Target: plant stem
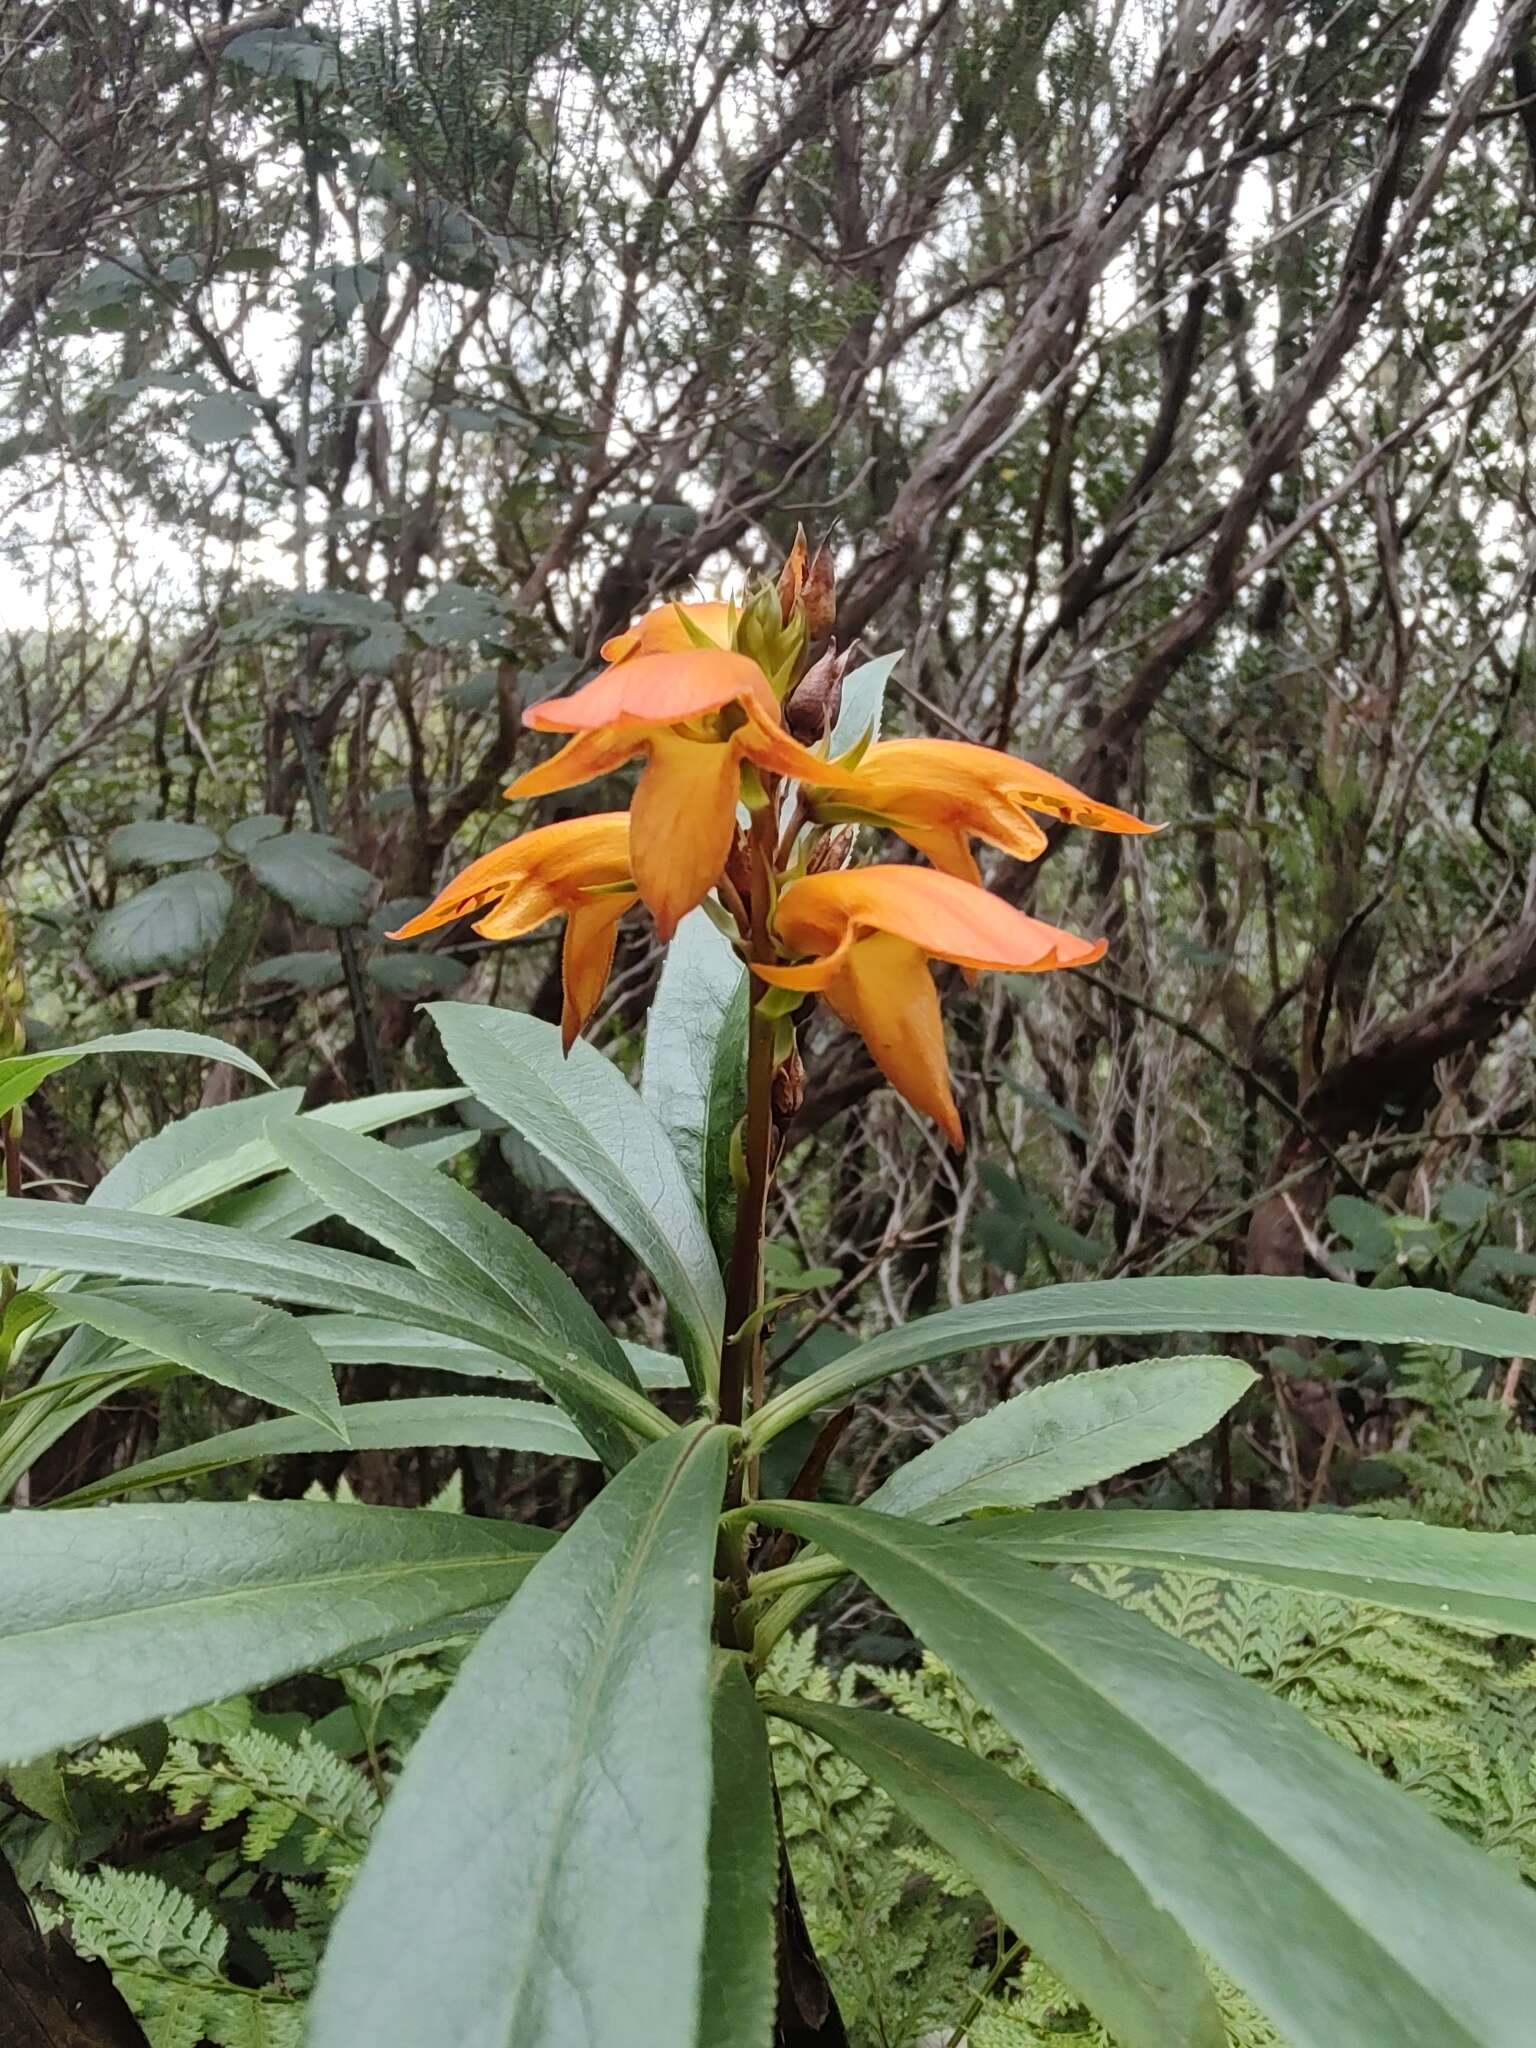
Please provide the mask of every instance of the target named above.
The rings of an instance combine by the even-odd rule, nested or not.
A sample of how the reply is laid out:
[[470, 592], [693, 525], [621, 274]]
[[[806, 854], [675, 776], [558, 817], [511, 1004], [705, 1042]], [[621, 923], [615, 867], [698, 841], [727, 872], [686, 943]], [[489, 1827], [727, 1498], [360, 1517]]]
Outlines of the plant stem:
[[980, 2015], [987, 2000], [1015, 1961], [1028, 1946], [1024, 1940], [1018, 1939], [1000, 1952], [995, 1966], [973, 1998], [964, 2015], [945, 2043], [945, 2048], [962, 2048], [969, 2029]]
[[[739, 1426], [747, 1410], [748, 1395], [761, 1400], [761, 1341], [762, 1253], [771, 1170], [774, 1021], [762, 1015], [758, 1004], [766, 989], [754, 980], [749, 1010], [744, 1135], [744, 1183], [739, 1194], [726, 1291], [725, 1335], [722, 1353], [720, 1408], [722, 1421]], [[770, 806], [754, 816], [751, 837], [752, 871], [749, 947], [754, 960], [771, 958], [769, 927], [775, 828], [774, 811]]]

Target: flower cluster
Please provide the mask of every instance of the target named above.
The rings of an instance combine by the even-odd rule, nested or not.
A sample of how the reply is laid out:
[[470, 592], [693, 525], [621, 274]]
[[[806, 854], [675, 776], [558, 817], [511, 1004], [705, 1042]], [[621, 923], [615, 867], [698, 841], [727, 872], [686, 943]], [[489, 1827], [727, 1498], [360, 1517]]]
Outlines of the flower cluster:
[[[767, 1002], [781, 1015], [814, 992], [860, 1037], [894, 1088], [962, 1144], [930, 960], [1018, 973], [1084, 965], [1101, 958], [1105, 942], [1085, 940], [1029, 917], [982, 888], [972, 843], [979, 840], [1023, 861], [1038, 857], [1048, 843], [1039, 816], [1124, 834], [1152, 829], [1029, 764], [987, 747], [943, 739], [863, 740], [834, 757], [826, 742], [842, 668], [833, 648], [806, 668], [832, 624], [832, 580], [824, 552], [809, 560], [800, 538], [780, 577], [741, 606], [721, 602], [664, 604], [603, 645], [601, 672], [575, 692], [535, 704], [523, 714], [531, 729], [570, 736], [550, 758], [515, 781], [505, 794], [523, 800], [574, 788], [638, 759], [644, 762], [629, 810], [578, 817], [533, 830], [475, 861], [393, 937], [407, 939], [477, 912], [475, 930], [492, 939], [518, 938], [563, 913], [564, 1040], [568, 1048], [598, 1004], [611, 966], [618, 920], [638, 899], [665, 942], [687, 912], [714, 896]], [[931, 863], [846, 864], [854, 823], [886, 828]]]

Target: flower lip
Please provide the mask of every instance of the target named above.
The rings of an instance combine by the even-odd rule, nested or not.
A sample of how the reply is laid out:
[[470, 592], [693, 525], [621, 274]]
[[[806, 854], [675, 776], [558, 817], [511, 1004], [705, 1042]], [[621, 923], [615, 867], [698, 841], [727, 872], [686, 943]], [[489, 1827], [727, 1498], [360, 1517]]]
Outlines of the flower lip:
[[576, 733], [627, 727], [679, 724], [749, 699], [773, 705], [767, 680], [759, 666], [747, 657], [724, 648], [716, 650], [692, 648], [683, 651], [635, 655], [606, 670], [573, 693], [543, 700], [525, 709], [524, 723], [535, 730]]
[[415, 938], [478, 911], [486, 912], [475, 928], [492, 937], [518, 937], [587, 899], [586, 892], [595, 887], [605, 888], [630, 878], [629, 819], [625, 812], [607, 812], [559, 821], [519, 836], [480, 857], [451, 879], [426, 909], [386, 936], [396, 940]]
[[904, 941], [926, 955], [970, 969], [1033, 972], [1093, 964], [1107, 951], [1107, 941], [1084, 939], [1035, 919], [973, 884], [931, 869], [902, 864], [875, 864], [866, 867], [809, 875], [787, 886], [778, 905], [777, 926], [782, 943], [793, 952], [821, 956], [804, 966], [758, 968], [763, 979], [793, 988], [824, 988], [860, 939], [879, 932]]

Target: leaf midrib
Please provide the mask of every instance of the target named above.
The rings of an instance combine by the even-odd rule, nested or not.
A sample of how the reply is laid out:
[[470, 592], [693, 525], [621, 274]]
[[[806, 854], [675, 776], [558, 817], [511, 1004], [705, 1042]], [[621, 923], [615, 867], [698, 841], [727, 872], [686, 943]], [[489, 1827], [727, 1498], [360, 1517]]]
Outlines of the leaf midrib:
[[509, 1547], [505, 1552], [488, 1551], [474, 1557], [422, 1560], [327, 1573], [285, 1580], [274, 1580], [217, 1593], [197, 1593], [178, 1600], [163, 1600], [96, 1615], [68, 1619], [11, 1633], [0, 1639], [0, 1659], [15, 1645], [27, 1648], [54, 1634], [109, 1627], [117, 1623], [138, 1624], [167, 1613], [183, 1614], [204, 1606], [219, 1612], [220, 1603], [260, 1600], [266, 1596], [341, 1587], [358, 1587], [432, 1573], [501, 1566], [526, 1569], [546, 1555], [554, 1545], [524, 1550]]

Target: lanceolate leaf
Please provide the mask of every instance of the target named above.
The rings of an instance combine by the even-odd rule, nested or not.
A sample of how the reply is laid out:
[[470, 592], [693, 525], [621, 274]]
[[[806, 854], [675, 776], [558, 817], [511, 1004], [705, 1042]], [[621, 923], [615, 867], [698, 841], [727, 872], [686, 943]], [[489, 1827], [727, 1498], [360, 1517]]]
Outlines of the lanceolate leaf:
[[[284, 1090], [280, 1095], [195, 1111], [134, 1149], [92, 1190], [88, 1203], [165, 1215], [182, 1214], [278, 1172], [282, 1164], [272, 1144], [270, 1125], [299, 1115], [300, 1090]], [[302, 1113], [303, 1123], [363, 1132], [433, 1114], [464, 1099], [466, 1092], [458, 1087], [378, 1094]]]
[[1258, 2002], [1293, 2048], [1526, 2048], [1536, 2001], [1536, 1905], [1516, 1880], [1282, 1703], [1175, 1638], [1054, 1573], [1032, 1569], [969, 1531], [932, 1529], [862, 1510], [763, 1501], [753, 1513], [824, 1545], [867, 1582], [961, 1678], [1199, 1946]]
[[390, 1630], [428, 1623], [509, 1598], [553, 1537], [514, 1525], [416, 1511], [302, 1502], [120, 1506], [64, 1513], [16, 1511], [0, 1518], [0, 1763], [21, 1762], [313, 1669], [344, 1663], [351, 1651]]
[[[202, 1220], [232, 1227], [256, 1235], [276, 1239], [301, 1236], [331, 1215], [330, 1206], [316, 1198], [296, 1175], [284, 1171], [223, 1196], [202, 1208]], [[409, 1148], [419, 1163], [438, 1168], [452, 1162], [480, 1141], [481, 1134], [468, 1128], [413, 1142]]]
[[668, 948], [657, 992], [648, 1016], [641, 1094], [668, 1134], [690, 1187], [694, 1190], [718, 1247], [727, 1210], [733, 1206], [729, 1161], [731, 1135], [745, 1108], [745, 1054], [748, 1005], [747, 976], [738, 955], [701, 909], [685, 916]]
[[319, 1422], [332, 1443], [347, 1440], [331, 1366], [298, 1319], [274, 1308], [229, 1294], [214, 1294], [194, 1287], [154, 1286], [70, 1291], [58, 1304], [49, 1327], [63, 1328], [81, 1324], [138, 1350], [150, 1362], [165, 1360], [222, 1385]]
[[[572, 1424], [552, 1405], [482, 1396], [451, 1395], [352, 1403], [342, 1411], [350, 1447], [353, 1451], [468, 1446], [588, 1459], [594, 1454]], [[229, 1431], [114, 1472], [49, 1505], [75, 1507], [145, 1489], [168, 1486], [232, 1466], [273, 1457], [335, 1450], [335, 1438], [316, 1426], [296, 1418], [283, 1418]]]
[[637, 1456], [591, 1506], [477, 1645], [411, 1756], [327, 1948], [310, 2017], [310, 2048], [354, 2048], [363, 2041], [472, 2043], [485, 2048], [687, 2048], [696, 2037], [710, 1811], [710, 1618], [716, 1529], [729, 1435], [699, 1426]]
[[429, 1006], [451, 1063], [482, 1103], [502, 1117], [564, 1175], [648, 1267], [669, 1303], [696, 1390], [714, 1384], [725, 1306], [719, 1268], [701, 1215], [664, 1129], [615, 1066], [579, 1039], [566, 1059], [555, 1027], [526, 1015], [476, 1006], [440, 1004]]
[[779, 1852], [769, 1748], [764, 1718], [740, 1657], [717, 1651], [713, 1675], [713, 1785], [709, 1848], [709, 1885], [700, 2004], [699, 2048], [769, 2048], [773, 2032], [776, 1985], [774, 1908], [777, 1889]]
[[465, 1304], [405, 1267], [305, 1243], [269, 1241], [220, 1226], [20, 1198], [0, 1202], [0, 1260], [135, 1280], [177, 1283], [268, 1297], [332, 1310], [352, 1309], [440, 1332], [500, 1351], [531, 1373], [563, 1405], [601, 1406], [613, 1424], [641, 1440], [672, 1434], [674, 1426], [639, 1395], [592, 1361], [552, 1343], [526, 1324], [481, 1299]]
[[622, 1349], [573, 1282], [520, 1231], [459, 1184], [400, 1151], [361, 1135], [326, 1129], [305, 1119], [272, 1127], [271, 1139], [279, 1157], [344, 1218], [407, 1260], [428, 1280], [467, 1304], [479, 1297], [532, 1324], [555, 1344], [573, 1348], [638, 1393], [639, 1384]]
[[[505, 1380], [532, 1376], [519, 1373], [506, 1358], [481, 1345], [475, 1345], [435, 1332], [377, 1318], [358, 1315], [319, 1315], [306, 1318], [306, 1327], [327, 1357], [336, 1365], [397, 1365]], [[680, 1361], [627, 1342], [623, 1348], [643, 1388], [687, 1386], [686, 1376]]]
[[1156, 1906], [1140, 1882], [1071, 1809], [1049, 1792], [1016, 1784], [1001, 1768], [897, 1714], [777, 1699], [764, 1702], [769, 1711], [809, 1729], [839, 1750], [970, 1874], [999, 1915], [1095, 2013], [1122, 2048], [1225, 2048], [1227, 2032], [1196, 1952], [1176, 1922]]
[[826, 1369], [787, 1389], [764, 1406], [749, 1434], [762, 1444], [821, 1407], [842, 1405], [858, 1388], [913, 1366], [985, 1348], [1055, 1337], [1210, 1332], [1322, 1337], [1380, 1344], [1426, 1343], [1497, 1355], [1536, 1356], [1536, 1317], [1423, 1288], [1361, 1289], [1340, 1282], [1258, 1276], [1145, 1278], [1073, 1283], [1035, 1289], [916, 1319], [854, 1348]]
[[1260, 1581], [1421, 1615], [1451, 1625], [1536, 1638], [1536, 1537], [1478, 1532], [1326, 1513], [1113, 1511], [1067, 1510], [977, 1524], [972, 1534], [1016, 1558], [1046, 1562], [1117, 1564]]
[[1224, 1357], [1172, 1357], [1073, 1375], [1021, 1394], [960, 1427], [897, 1470], [864, 1505], [935, 1524], [987, 1506], [1026, 1507], [1076, 1491], [1136, 1465], [1164, 1457], [1204, 1434], [1240, 1397], [1257, 1376], [1242, 1362]]
[[96, 1054], [174, 1054], [206, 1058], [237, 1066], [271, 1088], [271, 1082], [264, 1070], [244, 1053], [221, 1040], [197, 1033], [169, 1030], [146, 1030], [112, 1035], [46, 1051], [16, 1055], [0, 1061], [0, 1113], [5, 1112], [30, 1095], [49, 1075], [75, 1064], [79, 1059]]

